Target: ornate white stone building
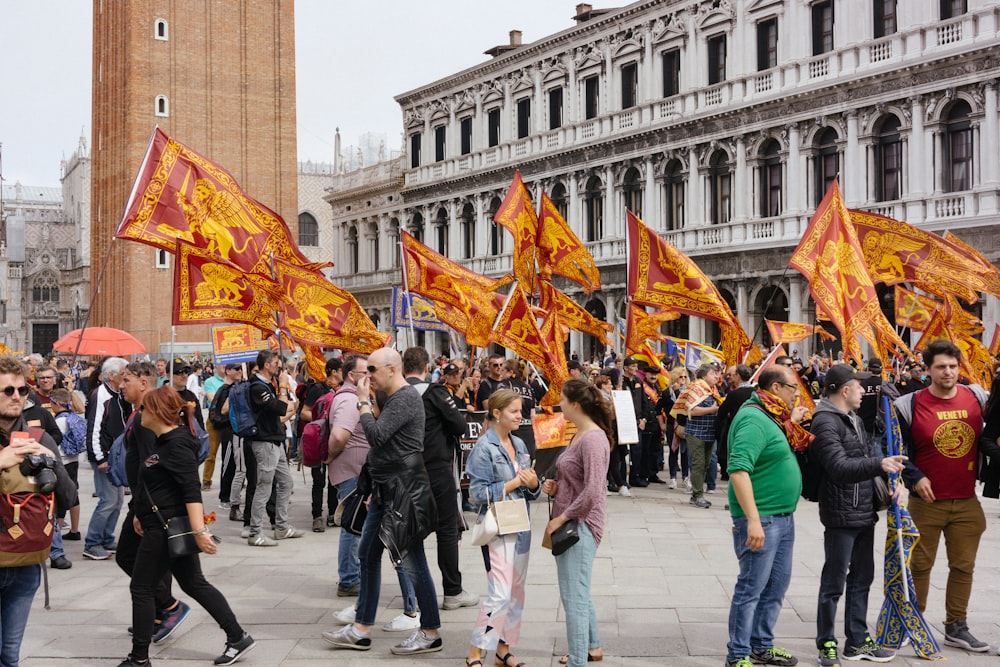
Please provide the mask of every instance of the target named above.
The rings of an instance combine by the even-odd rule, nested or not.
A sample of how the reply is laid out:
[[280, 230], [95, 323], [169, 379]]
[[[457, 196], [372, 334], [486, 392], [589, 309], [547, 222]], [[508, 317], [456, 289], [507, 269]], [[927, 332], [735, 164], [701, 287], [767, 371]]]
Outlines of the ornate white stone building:
[[[888, 0], [664, 0], [637, 2], [613, 11], [577, 6], [576, 26], [526, 45], [515, 30], [510, 43], [490, 50], [491, 60], [397, 96], [404, 118], [407, 152], [398, 186], [394, 162], [368, 182], [334, 184], [334, 280], [352, 289], [368, 309], [385, 309], [390, 285], [400, 282], [394, 251], [399, 228], [406, 228], [436, 249], [490, 276], [511, 270], [510, 239], [491, 219], [517, 169], [537, 200], [543, 188], [556, 203], [601, 266], [603, 290], [579, 302], [610, 321], [622, 312], [625, 294], [625, 207], [629, 208], [697, 262], [715, 282], [749, 331], [762, 341], [761, 319], [813, 322], [814, 310], [805, 281], [786, 264], [822, 194], [837, 175], [849, 206], [880, 212], [935, 232], [951, 230], [996, 262], [1000, 255], [1000, 147], [997, 82], [1000, 71], [1000, 4], [995, 0], [946, 0], [919, 2]], [[670, 333], [717, 343], [715, 324], [686, 316], [668, 325]], [[971, 308], [982, 314], [989, 332], [1000, 317], [1000, 303], [991, 297]], [[593, 340], [574, 333], [569, 346], [589, 358], [596, 352]]]
[[12, 349], [46, 354], [52, 351], [52, 344], [57, 338], [82, 324], [86, 318], [90, 300], [90, 158], [85, 138], [81, 137], [79, 146], [70, 159], [61, 163], [61, 187], [27, 186], [21, 184], [3, 185], [1, 218], [3, 234], [0, 250], [0, 340]]

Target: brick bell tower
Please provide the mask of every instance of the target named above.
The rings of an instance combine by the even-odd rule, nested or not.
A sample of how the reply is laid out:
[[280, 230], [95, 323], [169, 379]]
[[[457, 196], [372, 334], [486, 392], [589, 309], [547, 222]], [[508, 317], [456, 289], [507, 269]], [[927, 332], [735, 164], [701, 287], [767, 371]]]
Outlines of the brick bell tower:
[[[294, 0], [94, 0], [91, 235], [91, 282], [95, 285], [155, 125], [159, 125], [166, 133], [228, 169], [250, 195], [282, 215], [297, 239], [297, 182], [294, 25]], [[99, 293], [94, 297], [89, 325], [122, 328], [139, 338], [153, 355], [169, 342], [174, 284], [174, 256], [147, 245], [120, 240], [114, 241]], [[177, 342], [210, 341], [208, 326], [177, 326]], [[198, 347], [204, 353], [211, 351], [207, 345]]]

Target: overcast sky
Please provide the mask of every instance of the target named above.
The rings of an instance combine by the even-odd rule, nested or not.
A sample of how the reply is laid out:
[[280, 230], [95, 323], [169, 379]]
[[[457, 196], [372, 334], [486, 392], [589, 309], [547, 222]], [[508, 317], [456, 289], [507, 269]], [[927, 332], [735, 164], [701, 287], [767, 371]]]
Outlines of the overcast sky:
[[[401, 113], [392, 97], [489, 59], [484, 50], [507, 41], [509, 29], [522, 29], [525, 44], [572, 26], [575, 0], [505, 0], [496, 3], [477, 0], [296, 0], [297, 122], [299, 161], [332, 162], [334, 130], [339, 126], [344, 146], [354, 144], [364, 132], [386, 133], [388, 149], [400, 148]], [[75, 151], [82, 131], [89, 145], [91, 126], [92, 3], [85, 0], [0, 0], [0, 139], [4, 182], [31, 185], [59, 185], [59, 160]]]

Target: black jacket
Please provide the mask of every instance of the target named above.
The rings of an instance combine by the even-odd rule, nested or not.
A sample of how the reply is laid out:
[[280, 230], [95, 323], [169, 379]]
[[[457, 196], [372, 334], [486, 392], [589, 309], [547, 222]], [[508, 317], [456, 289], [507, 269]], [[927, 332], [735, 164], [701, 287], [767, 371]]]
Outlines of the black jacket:
[[253, 440], [280, 443], [284, 443], [286, 439], [285, 425], [280, 421], [287, 411], [287, 403], [278, 399], [272, 385], [256, 375], [251, 381], [249, 392], [252, 407], [257, 417], [258, 434]]
[[459, 410], [452, 395], [444, 385], [427, 383], [416, 378], [407, 378], [408, 382], [421, 394], [425, 413], [425, 422], [423, 460], [428, 471], [440, 471], [450, 474], [454, 459], [458, 451], [460, 437], [466, 433], [467, 425], [464, 413]]
[[877, 520], [874, 504], [873, 478], [882, 475], [881, 459], [875, 456], [874, 448], [860, 419], [856, 414], [842, 412], [828, 400], [824, 399], [819, 402], [812, 420], [811, 431], [815, 438], [809, 447], [810, 455], [817, 455], [822, 471], [819, 495], [819, 513], [822, 524], [829, 528], [861, 528], [874, 525]]
[[162, 518], [186, 515], [186, 503], [202, 503], [200, 478], [197, 457], [199, 441], [186, 426], [176, 428], [156, 438], [152, 452], [143, 460], [139, 462], [139, 489], [133, 488], [134, 499], [133, 508], [137, 517], [146, 525], [156, 520], [151, 509], [150, 498], [155, 502]]
[[412, 545], [423, 541], [438, 526], [437, 511], [426, 468], [420, 455], [413, 453], [400, 458], [397, 474], [393, 475], [392, 483], [374, 483], [373, 495], [384, 508], [378, 531], [378, 537], [385, 547], [394, 565], [399, 565]]

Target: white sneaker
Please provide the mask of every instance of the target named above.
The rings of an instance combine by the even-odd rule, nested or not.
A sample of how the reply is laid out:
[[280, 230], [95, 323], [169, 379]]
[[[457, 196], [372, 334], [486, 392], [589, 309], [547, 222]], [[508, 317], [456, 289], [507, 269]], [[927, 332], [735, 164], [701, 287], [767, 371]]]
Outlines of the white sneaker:
[[420, 628], [420, 620], [419, 615], [412, 617], [402, 613], [389, 622], [383, 625], [383, 630], [389, 632], [396, 632], [409, 631], [411, 632]]
[[289, 525], [286, 529], [275, 529], [274, 534], [274, 539], [277, 540], [299, 538], [303, 536], [304, 532]]
[[623, 496], [624, 497], [632, 497], [629, 487], [625, 486], [621, 486], [618, 491], [619, 495]]
[[675, 478], [670, 478], [668, 485], [669, 490], [670, 489], [676, 489], [677, 487], [677, 482]]
[[240, 537], [243, 539], [249, 538], [250, 534], [250, 527], [248, 526], [244, 526], [241, 530]]
[[479, 596], [463, 589], [460, 594], [452, 596], [448, 595], [444, 596], [441, 608], [445, 610], [450, 610], [457, 609], [461, 607], [465, 607], [478, 606], [480, 601]]
[[356, 606], [353, 604], [343, 609], [332, 614], [337, 621], [346, 624], [351, 624], [355, 621], [356, 613]]
[[690, 479], [686, 476], [683, 480], [688, 491], [692, 490], [692, 485]]

